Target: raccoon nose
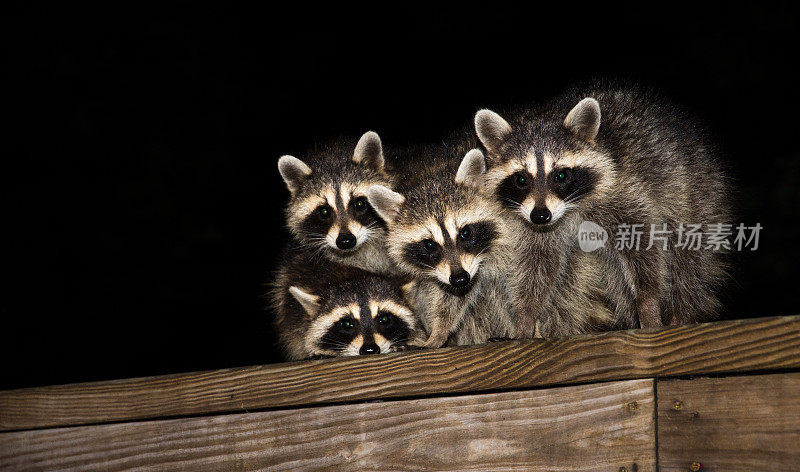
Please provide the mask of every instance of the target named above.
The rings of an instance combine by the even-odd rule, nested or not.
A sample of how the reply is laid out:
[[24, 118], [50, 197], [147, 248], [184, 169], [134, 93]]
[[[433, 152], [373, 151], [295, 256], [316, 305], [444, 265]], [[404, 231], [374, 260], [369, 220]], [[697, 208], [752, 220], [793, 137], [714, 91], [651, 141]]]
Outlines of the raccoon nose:
[[343, 233], [338, 236], [336, 240], [336, 244], [338, 248], [343, 250], [352, 249], [356, 244], [356, 238], [353, 234], [349, 233]]
[[380, 353], [380, 349], [376, 343], [372, 342], [370, 343], [366, 343], [362, 345], [359, 351], [360, 355], [375, 354], [376, 354]]
[[531, 211], [530, 218], [532, 223], [537, 224], [545, 224], [551, 221], [552, 215], [550, 211], [546, 208], [535, 208]]
[[468, 284], [470, 280], [470, 276], [468, 272], [463, 269], [459, 269], [461, 270], [451, 273], [449, 280], [451, 285], [458, 288], [463, 287]]

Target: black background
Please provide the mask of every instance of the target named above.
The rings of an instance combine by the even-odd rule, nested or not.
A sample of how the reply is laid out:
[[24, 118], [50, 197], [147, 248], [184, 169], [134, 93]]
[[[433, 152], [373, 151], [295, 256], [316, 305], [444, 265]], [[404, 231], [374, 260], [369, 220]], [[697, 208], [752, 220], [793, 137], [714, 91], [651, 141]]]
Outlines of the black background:
[[764, 225], [759, 251], [738, 256], [735, 280], [726, 296], [727, 318], [796, 314], [799, 172], [797, 144], [800, 105], [797, 75], [798, 11], [790, 3], [742, 8], [725, 5], [699, 7], [691, 3], [590, 7], [571, 3], [563, 10], [519, 10], [486, 4], [482, 9], [418, 6], [390, 12], [367, 8], [349, 11], [299, 4], [291, 11], [184, 3], [148, 8], [140, 6], [62, 6], [25, 3], [4, 19], [3, 128], [0, 270], [0, 388], [114, 378], [266, 363], [278, 361], [261, 292], [286, 237], [281, 210], [288, 195], [275, 167], [279, 154], [303, 155], [304, 149], [339, 134], [358, 135], [373, 128], [391, 145], [433, 140], [470, 121], [476, 109], [544, 99], [575, 81], [595, 76], [631, 78], [655, 87], [689, 107], [709, 125], [724, 151], [738, 184], [739, 221]]

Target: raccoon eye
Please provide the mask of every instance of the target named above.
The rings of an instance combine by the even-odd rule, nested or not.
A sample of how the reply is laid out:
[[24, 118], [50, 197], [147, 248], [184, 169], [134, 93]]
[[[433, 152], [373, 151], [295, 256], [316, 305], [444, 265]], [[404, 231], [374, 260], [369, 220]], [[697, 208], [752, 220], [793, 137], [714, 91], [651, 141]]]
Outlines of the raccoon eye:
[[514, 178], [514, 182], [516, 186], [520, 188], [524, 187], [528, 184], [528, 180], [526, 176], [524, 174], [520, 173], [516, 173]]
[[367, 208], [367, 202], [365, 198], [363, 197], [359, 197], [354, 201], [353, 205], [356, 211], [361, 212], [365, 211]]
[[348, 330], [352, 329], [355, 325], [353, 321], [349, 319], [344, 319], [340, 321], [340, 324], [343, 329]]
[[471, 230], [470, 226], [465, 226], [459, 233], [459, 238], [464, 241], [470, 240], [469, 239], [471, 235]]
[[389, 324], [391, 320], [391, 314], [387, 312], [379, 312], [378, 317], [377, 315], [376, 321], [378, 324], [385, 325]]
[[324, 206], [320, 206], [317, 210], [317, 213], [318, 217], [322, 220], [327, 220], [332, 214], [332, 210], [329, 206], [325, 205], [322, 205]]
[[567, 179], [568, 175], [568, 171], [565, 169], [561, 169], [555, 174], [555, 178], [556, 182], [561, 183], [565, 182]]
[[436, 243], [431, 239], [427, 239], [422, 241], [423, 246], [427, 251], [432, 252], [433, 252], [436, 247]]

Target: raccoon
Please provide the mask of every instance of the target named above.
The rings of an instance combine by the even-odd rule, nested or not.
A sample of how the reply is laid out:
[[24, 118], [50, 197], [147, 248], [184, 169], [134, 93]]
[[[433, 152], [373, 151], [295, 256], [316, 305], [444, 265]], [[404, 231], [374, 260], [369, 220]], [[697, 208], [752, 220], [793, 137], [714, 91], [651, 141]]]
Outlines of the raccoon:
[[268, 295], [275, 318], [276, 329], [287, 360], [386, 353], [404, 350], [409, 343], [421, 343], [426, 337], [417, 318], [404, 300], [402, 290], [403, 280], [395, 277], [379, 275], [317, 257], [295, 243], [288, 247]]
[[[646, 327], [681, 324], [716, 318], [721, 304], [716, 294], [727, 277], [726, 254], [705, 249], [693, 251], [676, 248], [677, 229], [684, 223], [726, 223], [730, 220], [729, 181], [707, 137], [696, 121], [658, 95], [639, 87], [597, 83], [593, 86], [574, 89], [545, 104], [511, 113], [509, 121], [489, 110], [480, 110], [474, 118], [475, 130], [486, 151], [488, 164], [481, 188], [529, 228], [520, 235], [518, 258], [515, 262], [515, 308], [523, 322], [520, 327], [547, 336], [568, 335], [600, 329]], [[579, 249], [577, 231], [583, 220], [598, 224], [611, 236], [620, 224], [644, 224], [640, 250], [615, 250], [613, 242], [590, 254]], [[665, 222], [673, 231], [666, 251], [660, 243], [648, 249], [651, 223], [662, 229]]]
[[291, 195], [285, 211], [288, 226], [293, 236], [306, 247], [319, 251], [328, 259], [346, 265], [377, 273], [396, 274], [396, 269], [387, 255], [384, 247], [385, 223], [371, 207], [366, 197], [367, 189], [372, 185], [393, 186], [393, 180], [387, 167], [380, 136], [371, 131], [364, 134], [355, 145], [347, 139], [338, 140], [311, 153], [303, 160], [286, 154], [278, 160], [278, 169]]
[[[508, 338], [514, 330], [511, 315], [511, 303], [505, 270], [512, 252], [506, 236], [506, 225], [500, 217], [501, 211], [499, 204], [482, 196], [477, 190], [480, 180], [469, 179], [467, 169], [483, 162], [481, 151], [471, 148], [469, 139], [449, 144], [408, 149], [402, 155], [413, 175], [403, 179], [397, 192], [378, 184], [369, 189], [368, 198], [375, 211], [390, 225], [387, 240], [388, 252], [402, 270], [416, 279], [406, 288], [406, 293], [430, 337], [419, 347], [484, 343], [490, 338]], [[459, 156], [464, 157], [459, 166]]]

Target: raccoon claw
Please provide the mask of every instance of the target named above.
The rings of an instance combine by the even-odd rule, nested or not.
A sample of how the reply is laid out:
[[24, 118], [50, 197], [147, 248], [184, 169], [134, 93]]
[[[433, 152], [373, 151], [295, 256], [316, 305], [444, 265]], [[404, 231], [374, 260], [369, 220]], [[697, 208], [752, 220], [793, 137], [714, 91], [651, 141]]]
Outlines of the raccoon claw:
[[405, 345], [397, 346], [397, 349], [392, 351], [393, 352], [402, 352], [415, 351], [420, 350], [425, 348], [425, 347], [421, 345], [411, 344], [403, 344]]
[[505, 337], [490, 337], [492, 338], [488, 338], [487, 341], [489, 343], [501, 342], [506, 341], [511, 341], [512, 339], [513, 338]]
[[429, 348], [424, 342], [419, 343], [421, 342], [414, 343], [416, 342], [411, 342], [406, 345], [407, 350], [419, 350]]
[[320, 354], [316, 354], [307, 358], [307, 360], [316, 360], [332, 358], [332, 356], [329, 356]]

